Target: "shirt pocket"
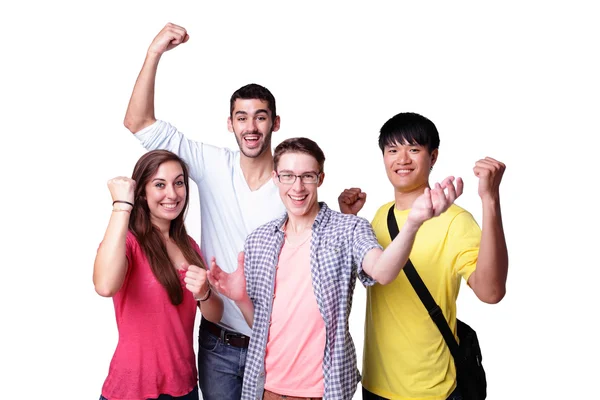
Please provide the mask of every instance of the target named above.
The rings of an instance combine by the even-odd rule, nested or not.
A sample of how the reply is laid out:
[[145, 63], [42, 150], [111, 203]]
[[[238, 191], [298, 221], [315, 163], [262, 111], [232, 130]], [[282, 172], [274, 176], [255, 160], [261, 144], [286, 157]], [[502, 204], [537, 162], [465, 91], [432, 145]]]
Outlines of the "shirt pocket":
[[348, 290], [349, 281], [351, 277], [351, 261], [350, 256], [347, 250], [348, 248], [347, 242], [343, 241], [324, 242], [318, 253], [318, 258], [320, 270], [320, 278], [323, 297], [326, 301], [331, 300], [339, 301], [342, 296], [345, 296]]

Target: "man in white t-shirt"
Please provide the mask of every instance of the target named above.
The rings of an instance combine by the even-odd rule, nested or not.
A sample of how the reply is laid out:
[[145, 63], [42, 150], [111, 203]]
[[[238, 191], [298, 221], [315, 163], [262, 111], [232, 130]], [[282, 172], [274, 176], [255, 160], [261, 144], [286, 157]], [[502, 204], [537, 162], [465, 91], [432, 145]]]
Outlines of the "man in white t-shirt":
[[[190, 39], [184, 27], [169, 23], [162, 29], [149, 46], [145, 60], [133, 90], [124, 123], [147, 150], [166, 149], [178, 154], [188, 164], [190, 176], [199, 189], [201, 217], [201, 248], [209, 263], [213, 257], [226, 272], [234, 272], [237, 267], [237, 255], [243, 248], [246, 236], [259, 226], [282, 215], [285, 210], [277, 189], [271, 178], [273, 167], [273, 156], [271, 148], [271, 134], [279, 129], [280, 119], [276, 114], [275, 99], [268, 89], [256, 84], [249, 84], [237, 90], [231, 97], [228, 129], [234, 134], [240, 151], [216, 147], [189, 139], [167, 122], [156, 119], [154, 113], [154, 91], [156, 75], [161, 55]], [[224, 314], [220, 324], [213, 324], [203, 318], [200, 325], [198, 363], [200, 389], [205, 400], [240, 399], [247, 348], [251, 331], [235, 303], [224, 297]]]

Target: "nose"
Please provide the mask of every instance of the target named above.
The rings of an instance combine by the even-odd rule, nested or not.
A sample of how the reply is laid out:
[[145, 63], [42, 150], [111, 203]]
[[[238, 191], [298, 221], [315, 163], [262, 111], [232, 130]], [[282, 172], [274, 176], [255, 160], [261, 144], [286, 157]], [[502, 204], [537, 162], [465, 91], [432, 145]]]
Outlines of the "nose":
[[254, 118], [249, 118], [248, 121], [247, 130], [250, 132], [254, 132], [257, 130], [257, 126], [256, 121]]
[[301, 179], [300, 176], [297, 176], [295, 181], [292, 186], [293, 189], [297, 191], [301, 191], [304, 187], [304, 184]]
[[172, 199], [176, 198], [177, 196], [175, 187], [172, 185], [167, 185], [167, 194], [166, 192], [167, 198]]
[[411, 160], [409, 156], [408, 151], [401, 149], [400, 148], [397, 152], [397, 156], [395, 162], [397, 164], [408, 164], [412, 161]]

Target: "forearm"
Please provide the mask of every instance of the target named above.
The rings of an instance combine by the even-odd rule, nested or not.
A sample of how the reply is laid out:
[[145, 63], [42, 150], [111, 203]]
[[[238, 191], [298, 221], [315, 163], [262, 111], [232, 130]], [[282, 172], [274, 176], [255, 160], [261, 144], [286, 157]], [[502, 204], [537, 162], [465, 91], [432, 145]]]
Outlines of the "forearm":
[[211, 293], [207, 299], [203, 301], [199, 301], [199, 306], [202, 316], [208, 320], [214, 323], [219, 323], [222, 318], [224, 309], [223, 302], [221, 298], [214, 289], [211, 289]]
[[161, 55], [152, 52], [148, 52], [141, 70], [136, 81], [128, 106], [124, 122], [125, 127], [133, 133], [135, 133], [152, 124], [156, 121], [154, 110], [155, 82], [158, 65]]
[[497, 303], [504, 297], [506, 290], [506, 285], [508, 266], [508, 255], [502, 221], [500, 204], [499, 201], [488, 201], [483, 203], [482, 224], [482, 234], [476, 270], [472, 275], [474, 278], [472, 282], [469, 278], [469, 283], [479, 298], [483, 301], [489, 303]]
[[382, 253], [379, 249], [378, 252], [371, 251], [365, 258], [363, 262], [363, 270], [370, 276], [379, 283], [383, 285], [387, 284], [393, 281], [398, 275], [408, 259], [418, 230], [420, 226], [407, 222], [402, 228], [397, 236], [387, 248]]
[[249, 296], [247, 294], [243, 299], [235, 302], [238, 307], [241, 311], [248, 325], [251, 329], [253, 325], [254, 315], [254, 306]]
[[126, 237], [128, 229], [129, 213], [125, 211], [115, 212], [113, 211], [103, 240], [98, 250], [94, 264], [93, 280], [96, 292], [100, 295], [106, 297], [111, 297], [118, 292], [122, 285], [127, 271], [126, 242]]

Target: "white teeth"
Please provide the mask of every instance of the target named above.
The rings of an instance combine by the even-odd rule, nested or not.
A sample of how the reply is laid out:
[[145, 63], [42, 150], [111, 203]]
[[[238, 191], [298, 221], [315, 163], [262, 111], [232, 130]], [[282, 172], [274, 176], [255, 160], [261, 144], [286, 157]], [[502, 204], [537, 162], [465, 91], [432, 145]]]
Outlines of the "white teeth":
[[412, 171], [409, 170], [397, 170], [396, 173], [408, 173]]
[[307, 196], [308, 195], [300, 197], [295, 197], [290, 195], [289, 197], [293, 200], [295, 201], [299, 201], [304, 200]]
[[177, 204], [161, 204], [164, 208], [171, 209], [172, 209], [176, 208]]

